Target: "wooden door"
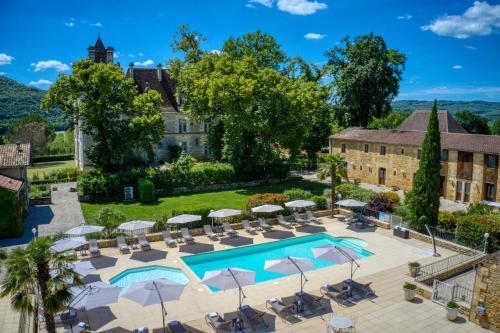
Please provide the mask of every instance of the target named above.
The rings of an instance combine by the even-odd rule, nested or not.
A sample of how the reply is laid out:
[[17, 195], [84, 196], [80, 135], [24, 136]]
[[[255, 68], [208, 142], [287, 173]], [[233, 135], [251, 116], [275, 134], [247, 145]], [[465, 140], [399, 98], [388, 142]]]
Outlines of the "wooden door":
[[379, 168], [379, 185], [385, 185], [386, 183], [386, 169], [384, 168]]

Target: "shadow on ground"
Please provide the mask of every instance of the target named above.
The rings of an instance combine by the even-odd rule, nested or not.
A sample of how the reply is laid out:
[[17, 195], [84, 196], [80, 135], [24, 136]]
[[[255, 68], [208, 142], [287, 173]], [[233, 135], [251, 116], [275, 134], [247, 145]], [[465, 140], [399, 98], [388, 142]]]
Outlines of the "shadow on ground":
[[23, 226], [23, 235], [18, 238], [14, 238], [2, 239], [1, 244], [6, 247], [23, 245], [26, 244], [33, 239], [32, 228], [38, 228], [39, 225], [43, 225], [50, 224], [54, 216], [52, 209], [50, 205], [38, 205], [36, 206], [30, 206], [29, 209], [28, 215], [25, 220]]
[[306, 225], [308, 226], [304, 226], [296, 227], [296, 230], [300, 232], [313, 234], [317, 233], [326, 232], [326, 228], [321, 226]]
[[133, 331], [125, 329], [125, 328], [119, 326], [108, 330], [106, 330], [106, 332], [113, 333], [133, 333]]
[[348, 226], [347, 229], [357, 232], [375, 232], [376, 230], [376, 226], [367, 226], [362, 228], [358, 227], [357, 228], [355, 224], [352, 224]]
[[100, 275], [92, 274], [91, 274], [84, 277], [83, 278], [84, 283], [86, 284], [95, 282], [102, 281]]
[[198, 254], [201, 253], [214, 251], [214, 246], [211, 244], [200, 243], [196, 243], [194, 244], [188, 244], [180, 245], [179, 247], [179, 251], [182, 252], [194, 254]]
[[253, 238], [246, 237], [242, 236], [238, 236], [236, 237], [227, 237], [220, 240], [220, 244], [227, 245], [235, 247], [249, 245], [253, 244]]
[[167, 255], [167, 251], [155, 250], [151, 250], [149, 251], [137, 251], [133, 253], [130, 257], [130, 259], [143, 262], [148, 262], [166, 259]]
[[275, 239], [284, 239], [291, 238], [295, 236], [293, 232], [289, 231], [280, 231], [276, 230], [278, 231], [267, 231], [262, 233], [262, 234], [264, 238]]
[[91, 263], [97, 270], [111, 267], [115, 266], [116, 263], [118, 259], [116, 258], [105, 256], [99, 256], [101, 257], [83, 259], [82, 261], [90, 261]]

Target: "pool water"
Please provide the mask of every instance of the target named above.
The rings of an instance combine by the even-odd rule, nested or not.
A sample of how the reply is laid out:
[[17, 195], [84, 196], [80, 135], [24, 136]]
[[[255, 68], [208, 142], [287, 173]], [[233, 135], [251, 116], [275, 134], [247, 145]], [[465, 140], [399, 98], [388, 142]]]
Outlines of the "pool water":
[[168, 267], [160, 266], [150, 266], [131, 269], [126, 270], [117, 275], [113, 277], [109, 280], [110, 284], [118, 286], [122, 288], [121, 293], [123, 294], [133, 283], [147, 281], [161, 278], [165, 278], [178, 283], [185, 284], [189, 283], [189, 279], [182, 270]]
[[[285, 275], [264, 270], [264, 262], [267, 260], [277, 259], [288, 256], [312, 259], [314, 263], [314, 269], [336, 265], [334, 263], [313, 258], [312, 248], [330, 244], [348, 247], [352, 249], [359, 254], [360, 259], [374, 254], [363, 249], [364, 241], [354, 238], [343, 238], [333, 237], [323, 233], [312, 235], [299, 237], [256, 245], [233, 249], [219, 251], [182, 257], [182, 259], [190, 268], [198, 278], [203, 279], [205, 272], [220, 269], [231, 267], [249, 270], [256, 272], [255, 282], [258, 283], [283, 277]], [[356, 244], [352, 239], [361, 241]], [[209, 289], [217, 291], [214, 287]]]

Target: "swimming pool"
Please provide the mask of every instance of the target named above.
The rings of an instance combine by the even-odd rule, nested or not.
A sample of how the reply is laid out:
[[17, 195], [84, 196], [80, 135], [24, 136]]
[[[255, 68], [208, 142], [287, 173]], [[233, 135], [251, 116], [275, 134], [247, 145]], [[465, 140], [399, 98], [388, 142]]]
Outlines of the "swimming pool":
[[123, 294], [133, 283], [147, 281], [155, 279], [164, 278], [183, 284], [189, 283], [189, 279], [182, 270], [168, 267], [153, 265], [155, 266], [150, 266], [128, 269], [113, 277], [109, 281], [110, 284], [115, 285], [121, 287], [121, 293]]
[[[293, 238], [256, 245], [239, 248], [181, 257], [182, 259], [190, 268], [198, 278], [203, 279], [205, 272], [230, 267], [235, 267], [250, 270], [256, 272], [255, 282], [258, 283], [283, 277], [284, 275], [272, 272], [264, 271], [264, 263], [266, 260], [277, 259], [287, 256], [291, 256], [312, 259], [314, 263], [314, 269], [335, 265], [335, 263], [314, 259], [311, 248], [331, 244], [345, 246], [351, 248], [358, 253], [361, 258], [373, 255], [374, 254], [363, 249], [364, 241], [354, 238], [362, 242], [352, 242], [353, 238], [343, 238], [335, 237], [322, 233], [313, 235]], [[214, 287], [210, 290], [217, 291]]]

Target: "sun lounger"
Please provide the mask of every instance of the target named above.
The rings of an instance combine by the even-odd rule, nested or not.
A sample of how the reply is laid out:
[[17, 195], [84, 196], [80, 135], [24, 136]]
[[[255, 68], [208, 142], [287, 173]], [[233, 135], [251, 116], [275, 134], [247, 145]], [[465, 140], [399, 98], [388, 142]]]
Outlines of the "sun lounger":
[[323, 286], [320, 289], [321, 294], [329, 297], [339, 302], [343, 305], [345, 300], [348, 295], [348, 288], [344, 286], [341, 290], [338, 289], [331, 285], [327, 284]]
[[243, 220], [242, 223], [242, 225], [245, 230], [246, 231], [251, 234], [256, 234], [256, 228], [255, 228], [251, 226], [249, 221], [247, 220]]
[[324, 297], [323, 295], [319, 296], [314, 296], [310, 294], [303, 292], [297, 292], [295, 295], [298, 300], [302, 301], [305, 305], [310, 307], [311, 308], [316, 308], [318, 307], [323, 308], [321, 301]]
[[319, 223], [317, 224], [321, 223], [321, 220], [313, 215], [312, 211], [308, 210], [306, 210], [306, 217], [310, 222]]
[[89, 251], [92, 257], [98, 257], [101, 255], [97, 244], [97, 240], [95, 239], [90, 239], [89, 241], [88, 239], [89, 247]]
[[136, 329], [135, 328], [134, 333], [149, 333], [149, 329], [146, 327], [141, 327]]
[[264, 218], [260, 217], [259, 217], [257, 221], [258, 221], [258, 224], [261, 229], [268, 231], [272, 230], [272, 225], [268, 224]]
[[292, 223], [286, 221], [282, 215], [278, 215], [277, 218], [278, 223], [282, 226], [287, 228], [291, 228], [293, 227]]
[[291, 317], [295, 317], [292, 311], [293, 311], [294, 304], [286, 305], [280, 300], [276, 298], [271, 298], [266, 301], [266, 308], [270, 308], [281, 318], [286, 320], [287, 318]]
[[206, 235], [212, 240], [217, 240], [218, 238], [217, 234], [214, 232], [213, 231], [210, 225], [204, 225], [203, 228]]
[[295, 222], [300, 224], [304, 225], [308, 223], [308, 221], [304, 219], [296, 212], [293, 213], [293, 218]]
[[184, 327], [180, 321], [174, 320], [172, 321], [170, 321], [167, 325], [167, 329], [169, 333], [186, 333], [188, 332]]
[[350, 279], [347, 279], [343, 281], [344, 285], [348, 288], [351, 288], [359, 291], [362, 293], [364, 293], [364, 297], [367, 297], [375, 294], [371, 287], [372, 282], [364, 283], [360, 283]]
[[259, 324], [263, 324], [266, 328], [268, 325], [264, 319], [265, 312], [259, 311], [253, 308], [248, 305], [242, 305], [240, 309], [239, 310], [242, 315], [246, 317], [251, 324], [253, 328]]
[[183, 228], [180, 230], [181, 232], [182, 237], [186, 243], [191, 244], [195, 242], [193, 237], [192, 236], [189, 232], [188, 228]]
[[145, 236], [145, 234], [139, 234], [137, 237], [142, 251], [147, 251], [151, 250], [151, 247]]
[[129, 247], [126, 242], [125, 239], [125, 237], [121, 236], [120, 236], [116, 238], [117, 240], [117, 244], [119, 249], [121, 253], [129, 253], [130, 251]]
[[231, 237], [237, 236], [238, 233], [232, 228], [228, 222], [224, 222], [223, 224], [223, 228], [226, 233]]
[[225, 330], [230, 330], [231, 328], [231, 323], [230, 321], [226, 321], [216, 312], [211, 312], [206, 315], [205, 318], [206, 321], [209, 326], [214, 329], [215, 332], [222, 332]]
[[162, 231], [163, 238], [167, 246], [171, 247], [175, 247], [176, 246], [176, 242], [172, 237], [170, 231], [166, 230], [164, 231]]

